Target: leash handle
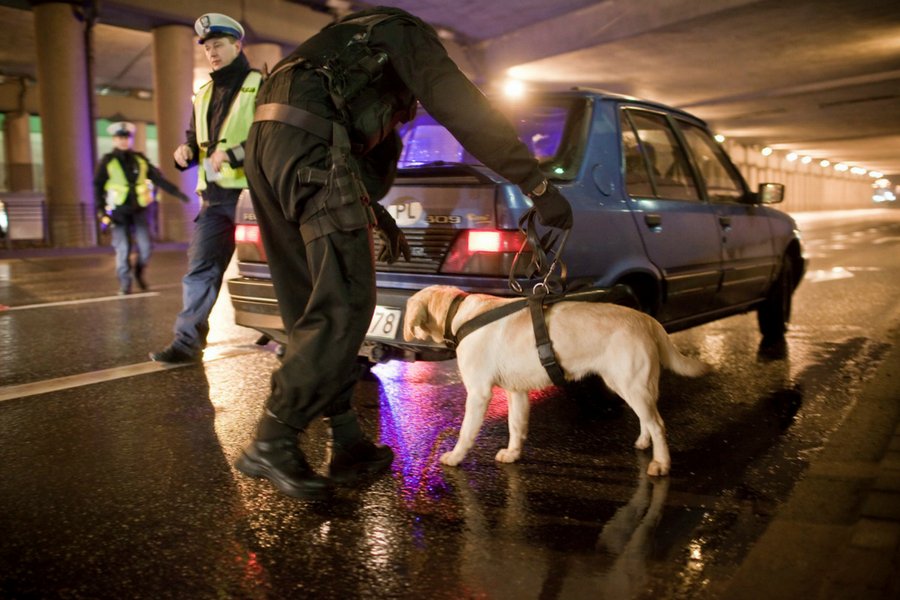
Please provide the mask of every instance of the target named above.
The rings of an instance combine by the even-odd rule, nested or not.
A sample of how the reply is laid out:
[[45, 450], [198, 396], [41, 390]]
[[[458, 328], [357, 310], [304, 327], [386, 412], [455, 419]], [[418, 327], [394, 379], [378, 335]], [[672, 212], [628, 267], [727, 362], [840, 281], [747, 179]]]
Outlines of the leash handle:
[[[543, 286], [549, 291], [550, 287], [556, 287], [560, 293], [565, 287], [565, 282], [567, 271], [565, 263], [560, 259], [571, 229], [564, 229], [561, 240], [554, 231], [548, 231], [542, 238], [538, 235], [535, 221], [537, 217], [537, 210], [533, 206], [519, 218], [519, 231], [525, 236], [525, 241], [515, 255], [510, 268], [508, 279], [508, 287], [517, 294], [524, 294], [524, 287], [515, 277], [521, 256], [527, 247], [531, 249], [532, 257], [529, 265], [530, 271], [524, 276], [528, 278], [540, 278]], [[552, 281], [556, 268], [559, 268], [559, 275]], [[548, 253], [553, 253], [553, 260], [549, 262]], [[560, 241], [558, 247], [552, 250], [558, 239]]]
[[556, 268], [560, 267], [560, 273], [559, 278], [555, 283], [560, 285], [560, 293], [565, 286], [565, 281], [567, 273], [567, 269], [565, 265], [561, 260], [562, 253], [569, 236], [571, 229], [566, 229], [554, 254], [554, 257], [541, 284], [549, 291], [550, 287], [549, 280]]

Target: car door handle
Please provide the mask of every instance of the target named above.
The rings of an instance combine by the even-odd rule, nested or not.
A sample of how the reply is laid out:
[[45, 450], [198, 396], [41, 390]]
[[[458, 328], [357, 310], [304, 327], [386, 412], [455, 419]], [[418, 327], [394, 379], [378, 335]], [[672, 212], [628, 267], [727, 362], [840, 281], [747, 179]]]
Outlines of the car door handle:
[[655, 228], [660, 227], [662, 223], [662, 219], [661, 215], [653, 213], [643, 215], [644, 219], [647, 226], [651, 228]]
[[721, 226], [725, 231], [730, 230], [731, 226], [731, 218], [727, 216], [719, 216], [719, 222]]

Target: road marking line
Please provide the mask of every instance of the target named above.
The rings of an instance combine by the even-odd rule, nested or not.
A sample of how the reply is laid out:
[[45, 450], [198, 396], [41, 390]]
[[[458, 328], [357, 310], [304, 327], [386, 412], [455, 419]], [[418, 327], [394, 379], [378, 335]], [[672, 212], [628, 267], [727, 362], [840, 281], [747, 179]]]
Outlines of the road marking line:
[[816, 283], [851, 278], [855, 276], [849, 270], [843, 267], [835, 267], [829, 270], [821, 270], [809, 271], [803, 278], [811, 283]]
[[[0, 402], [41, 394], [59, 391], [150, 373], [190, 366], [198, 363], [169, 364], [149, 361], [141, 363], [41, 381], [9, 386], [0, 387]], [[219, 348], [210, 348], [205, 351], [203, 363], [246, 354], [257, 351], [260, 347], [252, 346], [228, 346]]]
[[0, 305], [0, 312], [4, 312], [52, 307], [100, 302], [158, 296], [160, 292], [154, 291], [145, 292], [123, 295], [106, 296], [104, 297], [65, 301], [53, 302], [27, 305], [15, 306], [10, 306]]

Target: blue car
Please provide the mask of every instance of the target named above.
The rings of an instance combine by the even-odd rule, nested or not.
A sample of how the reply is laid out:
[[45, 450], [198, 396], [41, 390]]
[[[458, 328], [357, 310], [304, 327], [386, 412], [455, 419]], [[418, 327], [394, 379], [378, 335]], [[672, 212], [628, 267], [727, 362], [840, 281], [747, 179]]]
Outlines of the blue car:
[[[752, 190], [701, 119], [665, 105], [592, 90], [538, 93], [524, 100], [496, 101], [540, 162], [543, 171], [573, 205], [574, 225], [563, 252], [571, 287], [604, 288], [619, 284], [628, 286], [642, 309], [659, 320], [671, 332], [743, 312], [756, 311], [763, 340], [782, 340], [790, 316], [792, 295], [806, 268], [796, 224], [790, 216], [768, 206], [783, 200], [784, 186], [767, 182]], [[532, 202], [513, 185], [478, 162], [434, 119], [422, 111], [399, 131], [405, 144], [398, 177], [382, 203], [395, 218], [412, 246], [412, 260], [377, 264], [378, 304], [360, 355], [370, 360], [435, 360], [453, 357], [453, 351], [435, 344], [402, 341], [402, 324], [406, 301], [416, 291], [432, 284], [453, 285], [470, 292], [512, 296], [507, 277], [524, 239], [516, 225]], [[238, 322], [283, 343], [285, 337], [251, 204], [244, 199], [238, 209], [237, 253], [240, 276], [227, 282]]]

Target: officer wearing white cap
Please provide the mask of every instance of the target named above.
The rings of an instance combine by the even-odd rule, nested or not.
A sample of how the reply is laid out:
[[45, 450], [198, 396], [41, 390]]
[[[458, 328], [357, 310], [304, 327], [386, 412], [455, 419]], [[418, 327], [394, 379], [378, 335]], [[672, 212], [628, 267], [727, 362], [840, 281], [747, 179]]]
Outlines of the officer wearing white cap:
[[235, 19], [219, 13], [206, 13], [195, 22], [195, 29], [212, 69], [211, 80], [201, 87], [195, 95], [192, 121], [186, 134], [186, 141], [175, 150], [173, 157], [178, 168], [182, 170], [195, 166], [199, 166], [196, 192], [203, 199], [190, 245], [188, 271], [183, 280], [183, 307], [176, 319], [173, 342], [162, 351], [149, 353], [152, 360], [171, 363], [194, 362], [201, 360], [209, 328], [208, 318], [220, 290], [224, 273], [234, 251], [235, 213], [238, 197], [247, 184], [243, 169], [245, 144], [253, 116], [256, 94], [261, 82], [261, 72], [251, 69], [242, 49], [244, 29]]
[[[111, 123], [107, 130], [113, 140], [113, 150], [102, 157], [94, 175], [94, 187], [98, 218], [105, 225], [111, 226], [112, 243], [116, 254], [116, 267], [120, 294], [129, 294], [132, 290], [132, 275], [142, 291], [147, 289], [144, 273], [151, 254], [151, 245], [147, 209], [153, 201], [151, 182], [185, 202], [189, 199], [176, 185], [165, 179], [161, 173], [142, 153], [132, 150], [132, 140], [136, 128], [132, 123], [125, 121]], [[137, 260], [133, 268], [130, 259], [133, 239], [137, 247]]]
[[229, 36], [237, 40], [242, 41], [244, 36], [244, 31], [240, 23], [224, 14], [214, 13], [207, 13], [199, 18], [195, 23], [195, 30], [199, 38], [199, 43], [203, 44], [210, 38], [214, 37]]

